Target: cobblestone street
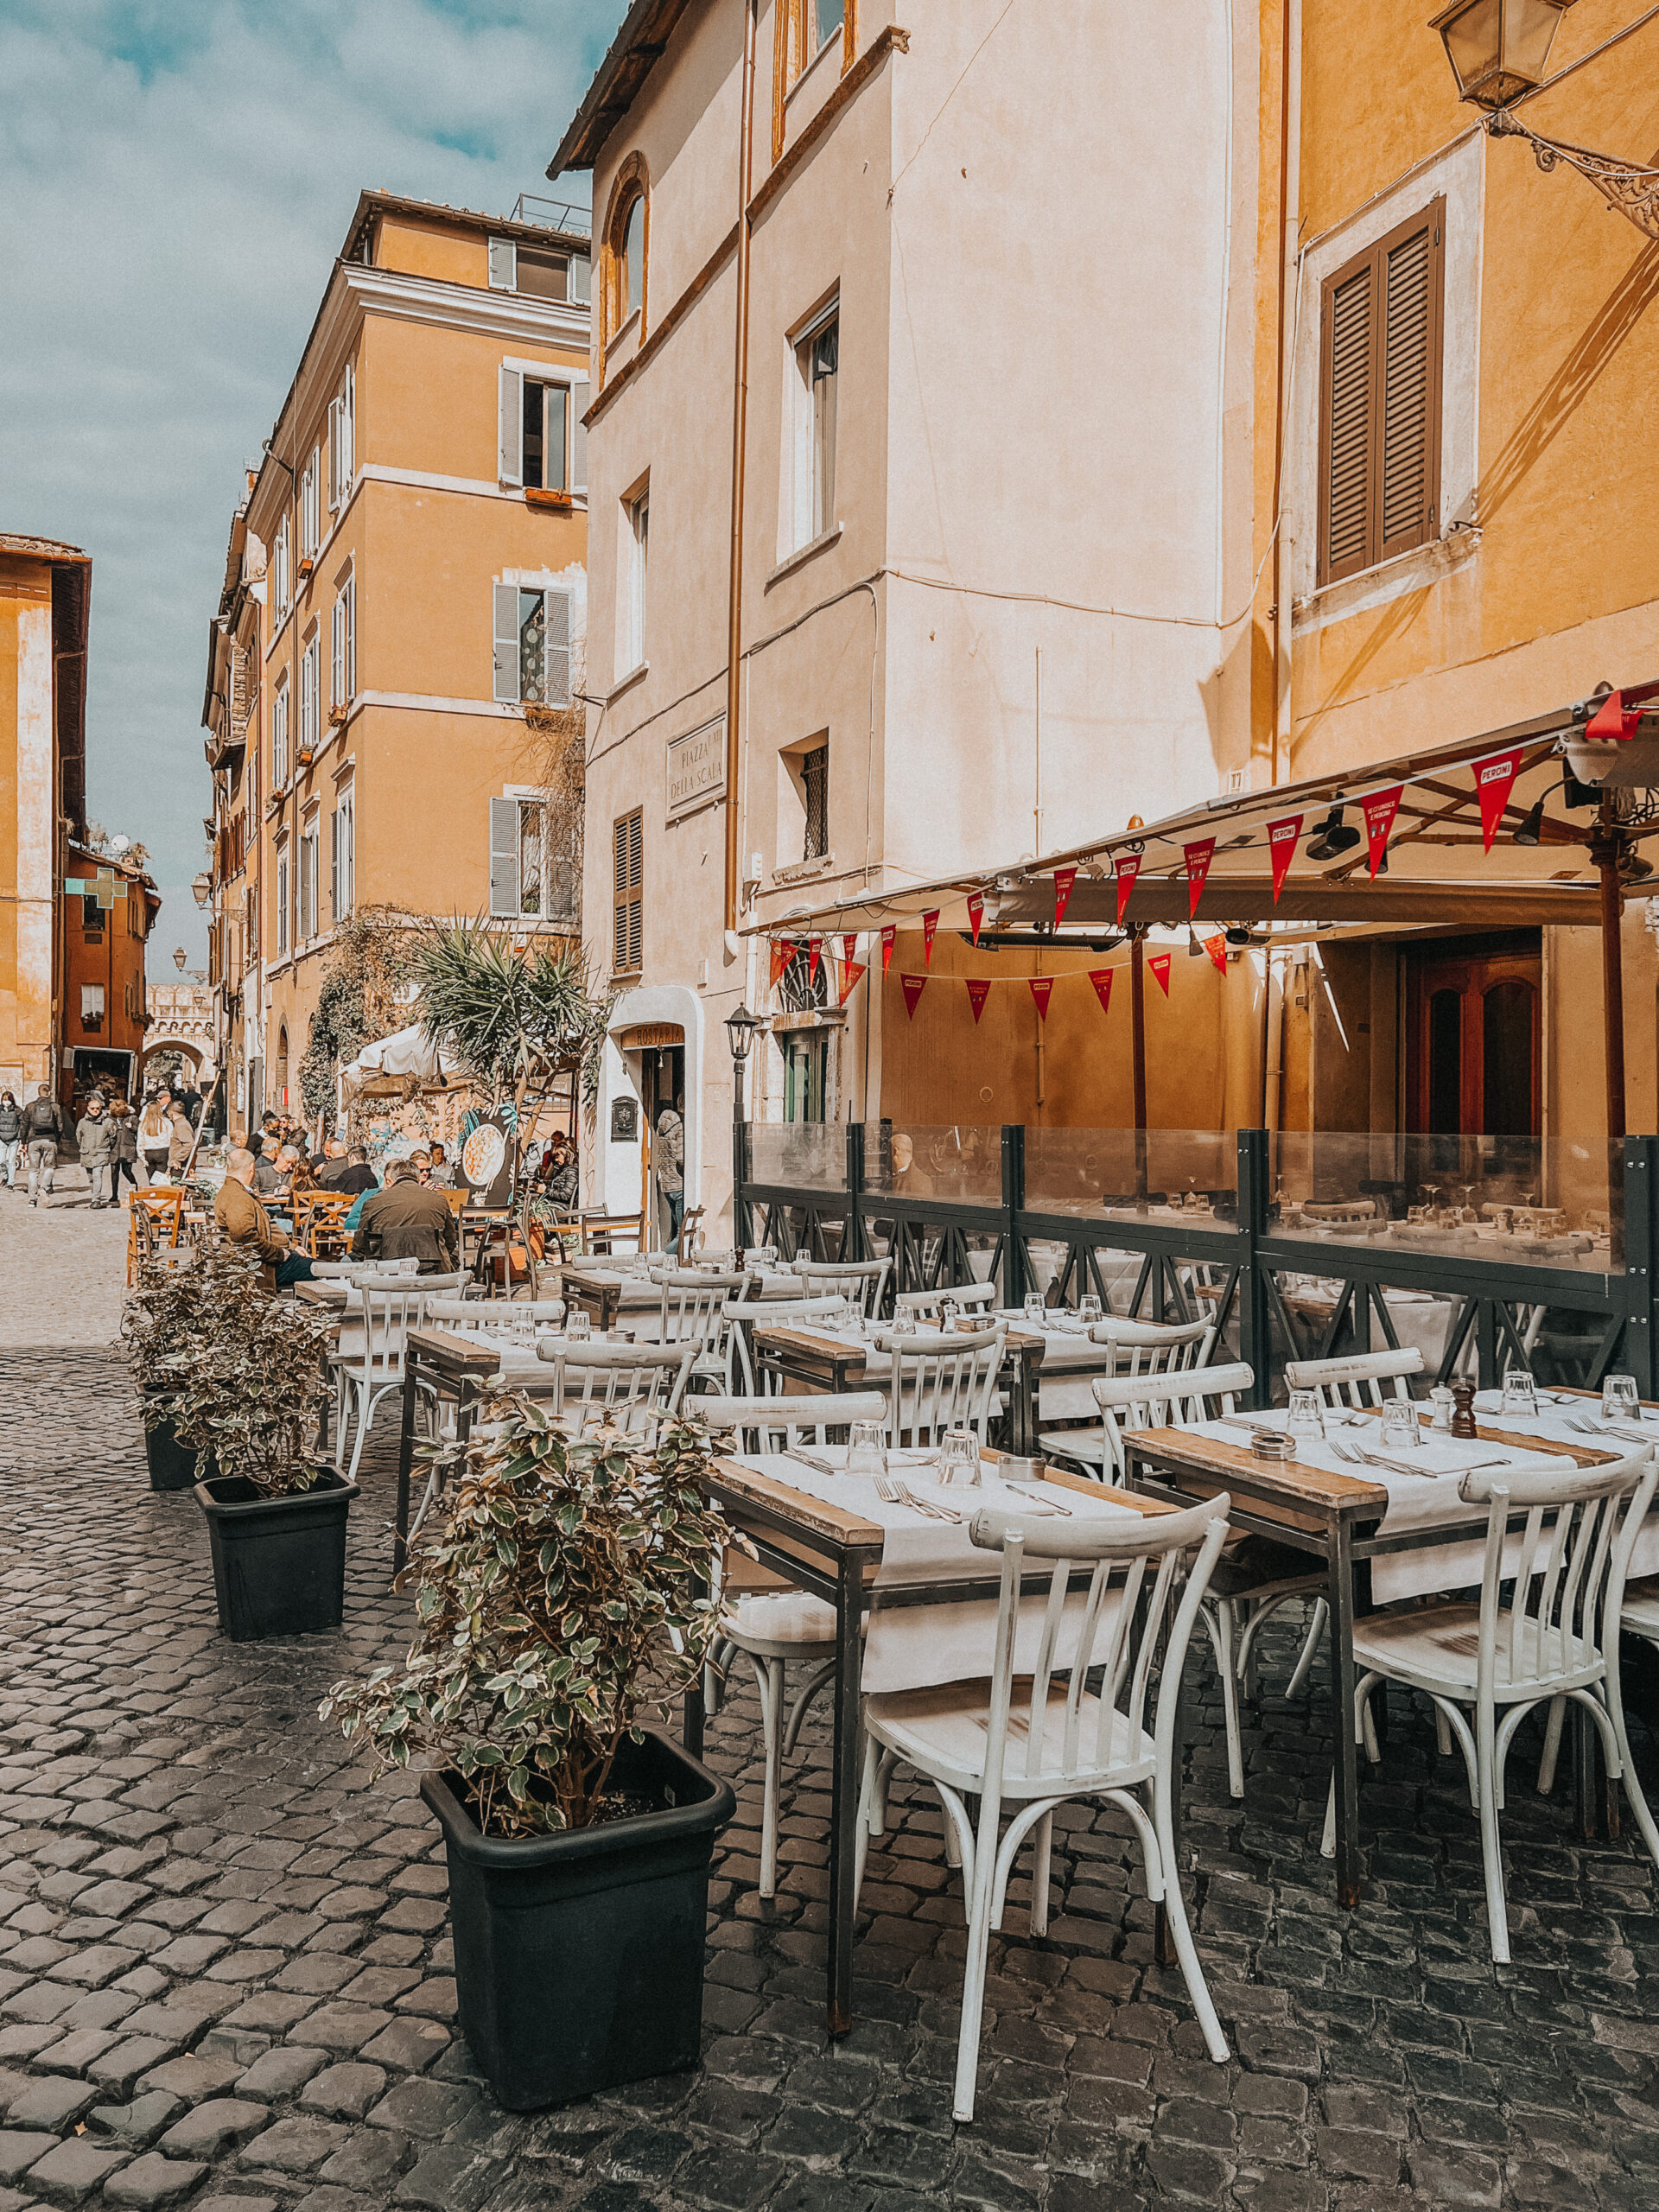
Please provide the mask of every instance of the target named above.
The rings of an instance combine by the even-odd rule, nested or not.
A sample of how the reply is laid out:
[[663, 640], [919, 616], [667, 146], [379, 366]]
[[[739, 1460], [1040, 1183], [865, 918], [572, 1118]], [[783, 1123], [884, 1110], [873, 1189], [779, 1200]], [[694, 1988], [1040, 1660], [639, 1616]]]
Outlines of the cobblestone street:
[[[1205, 1659], [1195, 1664], [1185, 1821], [1200, 1943], [1234, 2058], [1207, 2062], [1178, 1980], [1153, 1965], [1150, 1911], [1118, 1816], [1061, 1815], [1051, 1937], [1031, 1942], [1020, 1886], [992, 1957], [977, 2121], [953, 2131], [949, 2104], [963, 1937], [958, 1879], [944, 1867], [938, 1805], [901, 1790], [865, 1893], [854, 2034], [831, 2049], [820, 2029], [828, 1801], [824, 1725], [787, 1777], [782, 1893], [768, 1906], [754, 1894], [760, 1804], [756, 1703], [742, 1685], [710, 1732], [710, 1758], [738, 1786], [741, 1812], [715, 1864], [703, 2069], [540, 2116], [504, 2115], [455, 2037], [442, 1848], [411, 1783], [372, 1784], [315, 1710], [328, 1683], [400, 1650], [408, 1608], [388, 1592], [391, 1413], [382, 1417], [352, 1528], [346, 1627], [339, 1636], [235, 1647], [217, 1636], [206, 1529], [191, 1497], [152, 1495], [115, 1336], [125, 1216], [88, 1214], [73, 1170], [43, 1211], [0, 1191], [0, 1256], [6, 1308], [0, 1580], [0, 2212], [32, 2206], [188, 2207], [191, 2212], [368, 2212], [381, 2206], [534, 2211], [913, 2212], [941, 2202], [1011, 2212], [1105, 2212], [1179, 2202], [1266, 2212], [1460, 2205], [1650, 2207], [1659, 2202], [1659, 1955], [1651, 1868], [1632, 1840], [1578, 1845], [1567, 1789], [1537, 1798], [1535, 1735], [1516, 1745], [1505, 1818], [1515, 1966], [1489, 1962], [1477, 1829], [1452, 1762], [1436, 1760], [1427, 1715], [1396, 1695], [1384, 1766], [1363, 1793], [1372, 1877], [1358, 1912], [1339, 1914], [1316, 1845], [1326, 1779], [1323, 1666], [1309, 1701], [1247, 1707], [1248, 1796], [1230, 1801]], [[1266, 1686], [1287, 1678], [1289, 1626], [1264, 1660]]]

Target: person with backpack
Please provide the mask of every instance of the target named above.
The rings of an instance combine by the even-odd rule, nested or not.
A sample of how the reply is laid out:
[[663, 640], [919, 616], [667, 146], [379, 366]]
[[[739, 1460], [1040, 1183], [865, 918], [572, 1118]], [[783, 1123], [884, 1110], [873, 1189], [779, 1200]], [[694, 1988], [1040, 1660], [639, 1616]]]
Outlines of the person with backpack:
[[103, 1093], [95, 1088], [89, 1097], [85, 1113], [76, 1126], [76, 1141], [80, 1162], [89, 1179], [92, 1210], [103, 1210], [115, 1202], [109, 1193], [110, 1169], [114, 1150], [112, 1124], [105, 1110]]
[[22, 1144], [22, 1111], [12, 1091], [8, 1089], [0, 1092], [0, 1170], [8, 1188], [15, 1188], [18, 1160]]
[[30, 1205], [38, 1205], [41, 1191], [51, 1196], [60, 1145], [68, 1142], [69, 1130], [67, 1118], [53, 1095], [50, 1084], [40, 1084], [35, 1097], [26, 1106], [21, 1117], [28, 1166], [28, 1193]]

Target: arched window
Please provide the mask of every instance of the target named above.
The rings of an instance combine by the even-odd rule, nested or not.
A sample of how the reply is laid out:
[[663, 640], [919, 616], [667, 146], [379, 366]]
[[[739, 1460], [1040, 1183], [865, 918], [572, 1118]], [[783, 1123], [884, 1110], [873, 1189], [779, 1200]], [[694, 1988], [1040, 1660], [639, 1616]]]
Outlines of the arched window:
[[638, 337], [644, 340], [648, 310], [648, 267], [650, 244], [649, 179], [643, 156], [635, 150], [625, 159], [612, 186], [608, 213], [602, 233], [601, 250], [601, 342], [602, 349], [636, 312], [639, 318]]
[[634, 197], [627, 215], [625, 233], [621, 280], [623, 317], [638, 310], [643, 304], [645, 253], [645, 198], [642, 192]]

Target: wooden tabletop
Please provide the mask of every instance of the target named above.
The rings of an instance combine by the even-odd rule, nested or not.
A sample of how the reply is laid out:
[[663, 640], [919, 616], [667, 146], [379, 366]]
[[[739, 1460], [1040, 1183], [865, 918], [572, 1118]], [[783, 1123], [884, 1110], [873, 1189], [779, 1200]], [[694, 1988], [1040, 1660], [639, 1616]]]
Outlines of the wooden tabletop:
[[1128, 1449], [1179, 1472], [1211, 1481], [1220, 1489], [1231, 1481], [1249, 1481], [1254, 1488], [1278, 1494], [1296, 1505], [1351, 1511], [1388, 1508], [1388, 1490], [1378, 1483], [1325, 1470], [1300, 1460], [1284, 1462], [1264, 1460], [1255, 1457], [1247, 1439], [1236, 1443], [1177, 1427], [1132, 1432], [1125, 1440]]
[[436, 1328], [410, 1329], [407, 1338], [408, 1351], [449, 1373], [493, 1376], [501, 1365], [500, 1350], [476, 1343], [452, 1331]]

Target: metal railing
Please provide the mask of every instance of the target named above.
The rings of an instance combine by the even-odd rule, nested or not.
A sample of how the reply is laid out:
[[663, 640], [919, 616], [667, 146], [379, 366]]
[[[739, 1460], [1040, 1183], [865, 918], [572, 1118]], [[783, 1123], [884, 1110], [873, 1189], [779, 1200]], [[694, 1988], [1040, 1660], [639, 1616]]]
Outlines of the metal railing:
[[586, 207], [540, 195], [521, 194], [517, 200], [510, 219], [517, 223], [552, 229], [574, 236], [591, 235], [591, 211]]
[[[1659, 1137], [1627, 1137], [1616, 1155], [1605, 1268], [1478, 1257], [1473, 1249], [1413, 1251], [1363, 1241], [1318, 1241], [1287, 1227], [1270, 1192], [1268, 1132], [1236, 1131], [1236, 1215], [1228, 1190], [1206, 1222], [1189, 1221], [1163, 1208], [1048, 1211], [1027, 1204], [1027, 1129], [1015, 1124], [978, 1134], [999, 1146], [1001, 1191], [962, 1198], [900, 1195], [871, 1174], [863, 1124], [819, 1131], [810, 1180], [758, 1180], [753, 1170], [753, 1125], [739, 1125], [733, 1138], [736, 1223], [740, 1241], [826, 1260], [892, 1255], [889, 1297], [897, 1291], [995, 1277], [1006, 1305], [1017, 1308], [1030, 1288], [1095, 1292], [1107, 1309], [1148, 1319], [1187, 1319], [1206, 1310], [1230, 1350], [1255, 1370], [1258, 1405], [1281, 1393], [1284, 1360], [1398, 1345], [1401, 1308], [1387, 1294], [1413, 1294], [1446, 1306], [1443, 1348], [1427, 1363], [1430, 1380], [1472, 1372], [1483, 1388], [1495, 1386], [1511, 1361], [1530, 1365], [1544, 1380], [1594, 1389], [1611, 1368], [1634, 1373], [1644, 1398], [1656, 1395], [1653, 1268], [1659, 1258]], [[1317, 1285], [1310, 1314], [1303, 1285]], [[845, 1152], [830, 1166], [838, 1133]]]

